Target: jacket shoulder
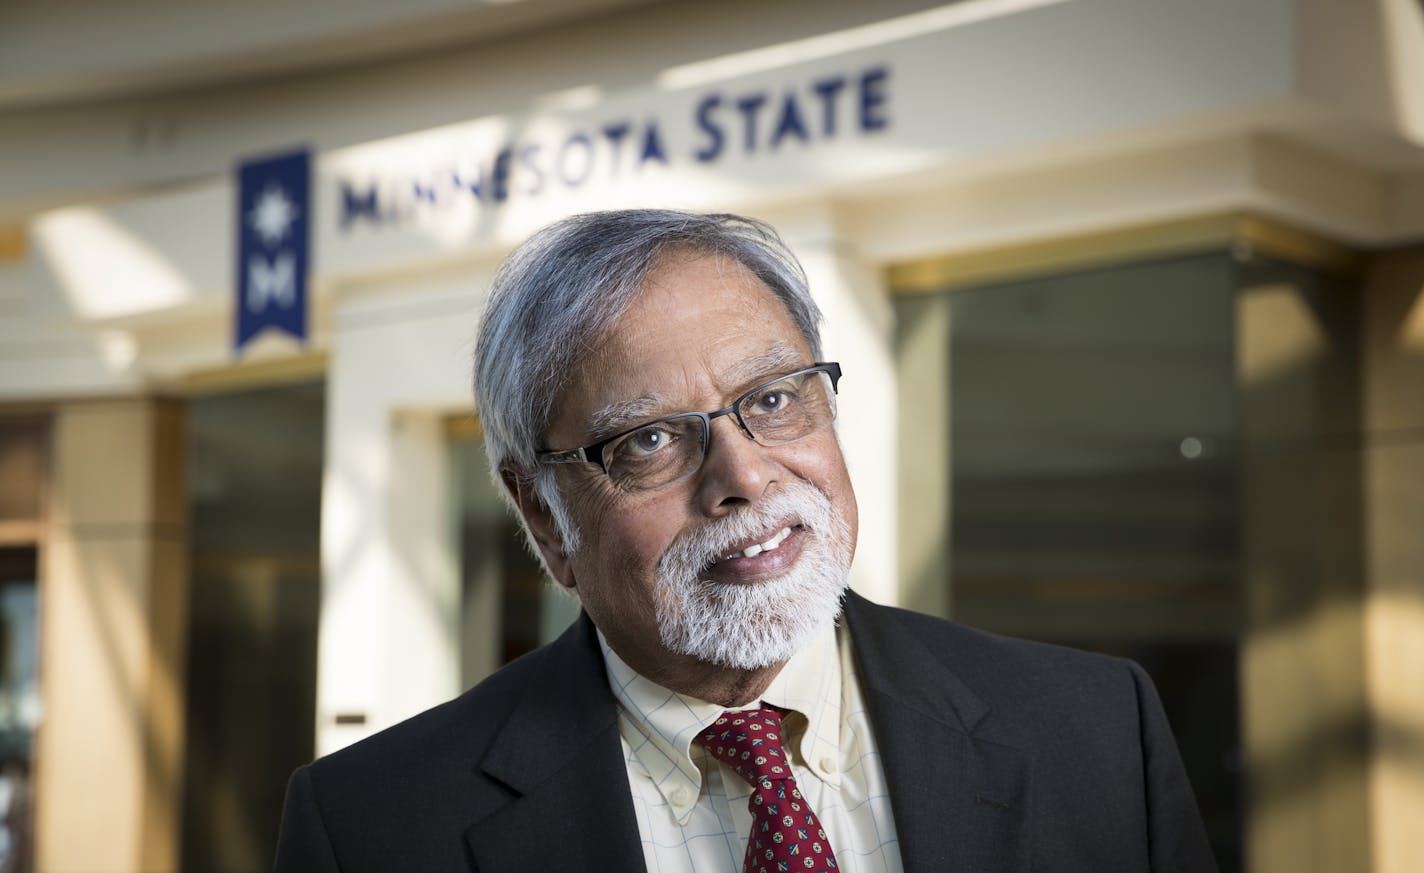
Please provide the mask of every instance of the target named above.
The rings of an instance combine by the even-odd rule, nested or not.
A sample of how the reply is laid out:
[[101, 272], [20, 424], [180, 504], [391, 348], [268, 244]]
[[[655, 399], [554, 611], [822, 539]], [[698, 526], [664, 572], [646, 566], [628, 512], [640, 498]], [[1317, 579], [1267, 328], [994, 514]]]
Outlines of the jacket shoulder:
[[[1095, 737], [1134, 735], [1145, 694], [1156, 700], [1149, 679], [1138, 665], [1122, 658], [990, 633], [947, 620], [892, 607], [881, 606], [856, 598], [859, 602], [849, 610], [853, 640], [864, 672], [863, 682], [902, 681], [893, 677], [938, 675], [958, 686], [951, 694], [962, 714], [979, 710], [989, 715], [983, 726], [1011, 743], [1078, 730]], [[925, 671], [930, 662], [938, 669]]]
[[559, 728], [581, 731], [594, 722], [614, 723], [612, 700], [591, 626], [585, 617], [554, 642], [506, 666], [455, 699], [428, 710], [298, 769], [290, 782], [279, 844], [279, 870], [325, 870], [322, 859], [339, 858], [343, 871], [467, 870], [465, 835], [470, 828], [506, 807], [521, 790], [505, 778], [547, 758], [532, 750], [551, 737], [567, 746], [567, 735], [556, 735]]
[[386, 772], [394, 768], [410, 771], [414, 762], [423, 762], [436, 771], [464, 765], [474, 768], [506, 719], [530, 685], [542, 672], [550, 655], [547, 645], [507, 665], [455, 698], [431, 708], [317, 760], [310, 766], [315, 774], [324, 779], [338, 778], [344, 772], [361, 773], [365, 779], [373, 772]]
[[1069, 676], [1098, 674], [1104, 671], [1118, 675], [1130, 668], [1131, 662], [1118, 657], [1047, 643], [1017, 638], [981, 630], [946, 619], [862, 600], [859, 609], [865, 613], [861, 623], [884, 628], [876, 632], [904, 633], [932, 651], [952, 658], [956, 672], [1031, 683], [1037, 680], [1060, 682]]

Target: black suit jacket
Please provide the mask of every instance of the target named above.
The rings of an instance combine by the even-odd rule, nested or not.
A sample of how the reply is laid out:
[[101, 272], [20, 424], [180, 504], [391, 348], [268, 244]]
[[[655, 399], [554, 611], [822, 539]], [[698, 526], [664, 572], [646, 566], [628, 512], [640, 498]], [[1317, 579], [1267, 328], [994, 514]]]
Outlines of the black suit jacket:
[[[1190, 787], [1152, 685], [1138, 666], [1122, 660], [985, 634], [950, 622], [875, 605], [851, 594], [845, 612], [889, 790], [906, 871], [1125, 873], [1131, 871], [1198, 873], [1215, 869]], [[458, 698], [296, 771], [290, 782], [276, 860], [277, 873], [467, 873], [643, 870], [643, 858], [610, 694], [592, 623], [585, 616], [557, 641], [509, 665]]]

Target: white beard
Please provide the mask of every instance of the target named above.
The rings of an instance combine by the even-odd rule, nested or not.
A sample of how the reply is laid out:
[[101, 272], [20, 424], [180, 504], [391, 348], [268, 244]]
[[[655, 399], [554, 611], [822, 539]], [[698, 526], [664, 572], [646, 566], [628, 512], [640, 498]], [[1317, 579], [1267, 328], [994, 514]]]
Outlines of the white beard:
[[[837, 619], [848, 583], [852, 548], [850, 526], [823, 492], [805, 482], [792, 482], [752, 508], [718, 519], [675, 539], [659, 561], [656, 615], [663, 646], [673, 652], [735, 669], [758, 669], [785, 661], [808, 644], [815, 635]], [[704, 570], [732, 549], [754, 537], [772, 533], [789, 515], [800, 519], [804, 548], [792, 568], [779, 578], [748, 585], [720, 584], [698, 578]]]

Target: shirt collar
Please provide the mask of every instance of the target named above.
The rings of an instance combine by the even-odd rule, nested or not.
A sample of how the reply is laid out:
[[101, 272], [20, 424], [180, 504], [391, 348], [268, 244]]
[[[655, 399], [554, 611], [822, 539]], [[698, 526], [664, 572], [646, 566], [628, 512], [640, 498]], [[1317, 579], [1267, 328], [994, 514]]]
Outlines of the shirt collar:
[[[679, 821], [685, 823], [701, 790], [702, 773], [692, 756], [692, 739], [724, 711], [724, 707], [667, 689], [638, 674], [616, 654], [599, 631], [598, 638], [612, 692], [618, 705], [619, 732], [634, 754], [630, 766], [640, 766], [657, 787]], [[787, 716], [786, 736], [792, 737], [793, 761], [810, 769], [817, 777], [833, 787], [839, 787], [839, 761], [842, 691], [841, 662], [837, 650], [836, 628], [828, 627], [789, 660], [761, 697], [745, 708], [754, 708], [765, 702], [791, 711]], [[698, 750], [698, 760], [712, 761]]]
[[[788, 715], [785, 734], [793, 739], [793, 762], [807, 766], [820, 779], [833, 787], [839, 787], [839, 760], [842, 696], [841, 660], [837, 650], [837, 629], [828, 626], [788, 662], [761, 697], [761, 701], [794, 712]], [[800, 752], [800, 760], [795, 759], [794, 752]]]

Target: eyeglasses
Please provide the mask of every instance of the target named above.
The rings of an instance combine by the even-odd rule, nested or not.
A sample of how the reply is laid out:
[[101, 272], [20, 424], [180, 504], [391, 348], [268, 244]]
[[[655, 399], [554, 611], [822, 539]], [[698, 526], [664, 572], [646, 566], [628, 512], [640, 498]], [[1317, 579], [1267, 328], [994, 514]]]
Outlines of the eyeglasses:
[[724, 408], [710, 412], [688, 412], [656, 419], [582, 448], [538, 452], [536, 456], [542, 464], [597, 463], [617, 486], [630, 490], [649, 490], [669, 485], [691, 474], [701, 466], [709, 443], [711, 420], [733, 414], [742, 432], [760, 445], [770, 447], [797, 441], [829, 426], [836, 417], [836, 393], [842, 372], [839, 363], [819, 363], [755, 387]]

